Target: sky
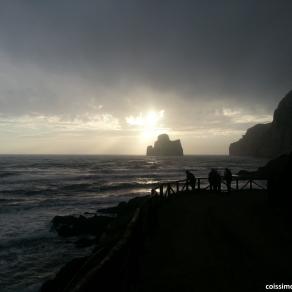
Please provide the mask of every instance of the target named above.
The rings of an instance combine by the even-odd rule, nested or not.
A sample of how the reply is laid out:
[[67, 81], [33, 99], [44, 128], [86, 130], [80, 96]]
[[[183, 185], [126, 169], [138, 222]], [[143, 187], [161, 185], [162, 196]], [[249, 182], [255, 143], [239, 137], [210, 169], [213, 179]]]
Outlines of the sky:
[[276, 105], [292, 87], [292, 1], [288, 0], [200, 0], [154, 0], [0, 0], [0, 154], [144, 154], [148, 145], [153, 143], [159, 133], [168, 133], [171, 139], [181, 139], [185, 154], [226, 154], [230, 143], [240, 138], [248, 128], [257, 123], [271, 122]]

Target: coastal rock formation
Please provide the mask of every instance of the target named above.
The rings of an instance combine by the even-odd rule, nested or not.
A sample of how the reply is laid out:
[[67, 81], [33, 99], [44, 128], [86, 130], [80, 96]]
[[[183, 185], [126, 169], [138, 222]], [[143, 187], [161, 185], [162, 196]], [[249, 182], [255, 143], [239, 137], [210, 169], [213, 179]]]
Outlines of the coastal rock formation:
[[276, 157], [282, 154], [289, 153], [292, 149], [292, 90], [281, 101], [274, 113], [273, 121], [271, 123], [263, 124], [258, 124], [247, 130], [246, 134], [238, 141], [231, 144], [229, 148], [229, 154], [232, 155], [243, 156], [264, 157], [271, 158]]
[[98, 236], [104, 231], [107, 226], [113, 219], [113, 218], [106, 216], [93, 216], [89, 218], [81, 215], [77, 217], [73, 215], [69, 215], [65, 216], [55, 216], [52, 221], [53, 228], [57, 231], [58, 235], [64, 237], [77, 236], [87, 234]]
[[292, 187], [291, 183], [292, 179], [292, 174], [291, 170], [292, 166], [292, 152], [289, 154], [284, 154], [276, 158], [271, 160], [264, 166], [259, 168], [255, 171], [248, 171], [242, 170], [238, 173], [241, 177], [252, 178], [261, 178], [269, 180], [267, 184], [270, 205], [276, 207], [282, 207], [282, 213], [286, 212], [287, 217], [289, 217], [290, 223], [292, 219], [290, 207], [292, 203], [292, 198], [291, 193]]
[[266, 165], [259, 167], [257, 170], [253, 171], [241, 170], [236, 174], [242, 177], [249, 178], [269, 178], [277, 176], [284, 172], [290, 172], [292, 171], [288, 170], [292, 168], [292, 152], [289, 154], [284, 154], [267, 162]]
[[180, 140], [176, 140], [172, 141], [170, 140], [168, 135], [166, 134], [162, 134], [160, 135], [159, 135], [157, 140], [154, 144], [154, 148], [153, 146], [148, 146], [146, 155], [149, 156], [183, 156], [183, 149]]
[[[96, 216], [92, 217], [87, 220], [82, 216], [77, 217], [73, 215], [63, 216], [55, 216], [52, 221], [54, 227], [60, 235], [65, 237], [72, 236], [76, 236], [82, 234], [100, 234], [101, 230], [104, 231], [102, 235], [97, 242], [91, 254], [84, 257], [79, 257], [74, 259], [62, 267], [57, 273], [54, 278], [50, 279], [43, 283], [40, 292], [51, 292], [72, 291], [68, 286], [84, 277], [92, 269], [92, 265], [98, 265], [112, 248], [120, 239], [125, 233], [127, 227], [137, 209], [145, 206], [149, 201], [149, 196], [142, 197], [136, 197], [126, 202], [121, 202], [116, 206], [98, 210], [98, 212], [114, 216]], [[103, 281], [98, 282], [98, 289], [81, 290], [84, 291], [122, 291], [119, 280], [123, 271], [128, 272], [123, 266], [122, 270], [116, 270], [120, 263], [115, 262], [113, 270], [107, 269], [108, 276], [102, 277]], [[156, 220], [152, 213], [151, 220]], [[113, 289], [111, 289], [112, 286], [120, 286]], [[128, 251], [125, 255], [128, 256]]]

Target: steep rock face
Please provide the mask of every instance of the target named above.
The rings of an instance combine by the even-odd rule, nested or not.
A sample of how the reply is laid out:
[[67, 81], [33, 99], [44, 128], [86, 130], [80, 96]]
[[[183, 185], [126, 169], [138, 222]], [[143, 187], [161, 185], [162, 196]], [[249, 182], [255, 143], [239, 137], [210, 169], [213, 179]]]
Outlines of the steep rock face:
[[267, 124], [259, 124], [247, 130], [246, 134], [238, 141], [231, 144], [229, 148], [229, 155], [262, 157], [276, 157], [285, 153], [289, 153], [292, 149], [292, 91], [290, 91], [282, 100], [275, 111], [273, 121]]
[[158, 136], [158, 140], [154, 143], [154, 147], [152, 146], [148, 146], [146, 155], [149, 156], [183, 156], [183, 151], [182, 146], [180, 140], [176, 140], [172, 141], [170, 140], [168, 135], [166, 134], [162, 134]]

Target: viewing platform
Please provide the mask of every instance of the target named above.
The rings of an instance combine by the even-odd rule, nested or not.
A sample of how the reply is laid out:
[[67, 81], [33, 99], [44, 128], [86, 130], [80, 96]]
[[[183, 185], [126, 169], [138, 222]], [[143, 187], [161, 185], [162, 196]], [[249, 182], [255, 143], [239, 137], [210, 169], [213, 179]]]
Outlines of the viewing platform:
[[[193, 191], [210, 190], [210, 185], [207, 177], [197, 177], [196, 180], [195, 188], [193, 189], [190, 184], [186, 179], [182, 180], [163, 182], [151, 189], [151, 195], [155, 195], [166, 196], [179, 193]], [[258, 178], [244, 177], [233, 174], [231, 184], [231, 191], [250, 190], [267, 190], [268, 179], [264, 178]], [[222, 178], [220, 185], [220, 190], [226, 193], [227, 189], [226, 182]]]

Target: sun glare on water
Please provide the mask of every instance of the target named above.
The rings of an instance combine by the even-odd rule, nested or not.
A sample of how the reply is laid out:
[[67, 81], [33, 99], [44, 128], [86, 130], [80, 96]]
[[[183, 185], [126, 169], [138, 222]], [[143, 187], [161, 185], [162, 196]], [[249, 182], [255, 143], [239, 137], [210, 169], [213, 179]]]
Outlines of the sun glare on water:
[[166, 129], [161, 126], [161, 122], [164, 117], [164, 110], [162, 110], [157, 112], [155, 111], [149, 111], [146, 115], [141, 113], [137, 116], [130, 116], [126, 118], [126, 122], [131, 126], [135, 126], [138, 130], [140, 132], [141, 136], [144, 140], [151, 140], [155, 139], [158, 135], [164, 132], [165, 130]]

